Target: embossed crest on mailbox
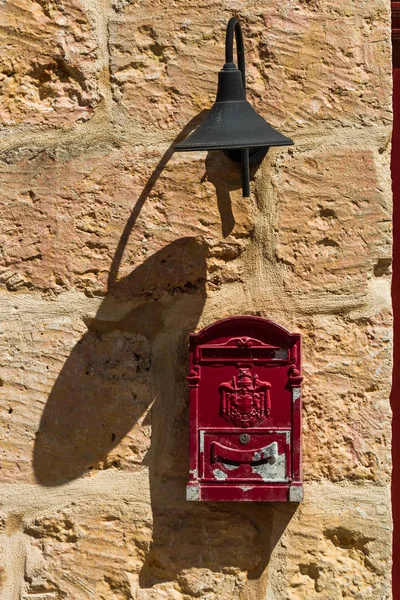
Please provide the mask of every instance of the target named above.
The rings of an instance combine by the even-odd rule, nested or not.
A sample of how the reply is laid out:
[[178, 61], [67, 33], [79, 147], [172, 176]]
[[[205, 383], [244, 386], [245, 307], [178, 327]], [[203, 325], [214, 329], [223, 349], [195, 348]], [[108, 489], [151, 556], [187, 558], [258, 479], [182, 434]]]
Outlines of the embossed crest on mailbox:
[[290, 333], [278, 324], [262, 318], [245, 316], [223, 319], [190, 336], [190, 370], [188, 378], [190, 393], [190, 478], [187, 488], [187, 499], [207, 501], [291, 501], [298, 502], [302, 500], [301, 450], [301, 376], [300, 335]]

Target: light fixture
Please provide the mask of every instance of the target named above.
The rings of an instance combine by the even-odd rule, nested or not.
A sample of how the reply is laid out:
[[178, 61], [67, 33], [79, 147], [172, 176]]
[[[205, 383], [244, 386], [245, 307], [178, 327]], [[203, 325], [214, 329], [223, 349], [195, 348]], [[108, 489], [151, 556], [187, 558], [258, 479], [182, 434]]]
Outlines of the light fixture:
[[[245, 61], [242, 30], [239, 21], [236, 17], [232, 17], [228, 23], [226, 33], [226, 45], [225, 49], [226, 59], [225, 65], [218, 75], [218, 89], [215, 103], [206, 118], [193, 133], [175, 147], [175, 151], [223, 150], [227, 157], [242, 164], [242, 189], [244, 197], [248, 197], [250, 193], [250, 186], [249, 165], [261, 162], [270, 146], [282, 146], [293, 145], [293, 141], [270, 126], [252, 107], [246, 99], [245, 66]], [[238, 68], [233, 61], [233, 36], [235, 32]]]

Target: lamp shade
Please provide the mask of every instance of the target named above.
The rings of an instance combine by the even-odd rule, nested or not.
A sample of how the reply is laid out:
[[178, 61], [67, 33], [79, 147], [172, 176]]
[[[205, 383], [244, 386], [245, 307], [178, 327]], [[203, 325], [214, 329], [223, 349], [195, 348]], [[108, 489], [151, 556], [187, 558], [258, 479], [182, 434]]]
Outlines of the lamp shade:
[[253, 148], [292, 145], [293, 141], [276, 130], [255, 111], [246, 99], [241, 72], [233, 65], [233, 69], [228, 63], [219, 74], [218, 83], [218, 90], [216, 100], [206, 118], [193, 133], [175, 147], [175, 151], [192, 151], [201, 150]]

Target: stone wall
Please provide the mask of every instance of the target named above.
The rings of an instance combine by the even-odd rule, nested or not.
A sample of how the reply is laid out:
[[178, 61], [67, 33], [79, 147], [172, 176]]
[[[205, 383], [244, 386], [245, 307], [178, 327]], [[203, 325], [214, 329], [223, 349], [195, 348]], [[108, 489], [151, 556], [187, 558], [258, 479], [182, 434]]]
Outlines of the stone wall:
[[[1, 131], [0, 451], [0, 582], [3, 600], [280, 600], [321, 599], [383, 600], [390, 598], [390, 436], [391, 318], [390, 295], [391, 232], [390, 154], [391, 110], [390, 4], [388, 0], [197, 0], [4, 0], [0, 5], [2, 48], [0, 115]], [[188, 467], [188, 393], [187, 388], [188, 334], [222, 317], [241, 314], [265, 316], [304, 336], [304, 451], [305, 501], [302, 505], [186, 503], [184, 496]], [[248, 67], [248, 97], [260, 114], [296, 142], [293, 148], [271, 149], [262, 165], [253, 172], [251, 200], [241, 198], [240, 171], [221, 153], [173, 154], [171, 145], [198, 124], [214, 100], [218, 70], [223, 66], [225, 25], [232, 14], [240, 16], [244, 32]]]

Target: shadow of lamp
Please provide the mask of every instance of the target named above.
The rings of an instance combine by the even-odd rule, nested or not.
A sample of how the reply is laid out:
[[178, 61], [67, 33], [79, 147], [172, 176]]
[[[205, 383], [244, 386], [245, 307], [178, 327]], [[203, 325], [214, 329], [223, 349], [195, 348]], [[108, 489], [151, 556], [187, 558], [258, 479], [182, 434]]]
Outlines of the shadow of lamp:
[[[276, 130], [257, 113], [246, 99], [245, 64], [243, 37], [239, 21], [236, 17], [232, 17], [227, 24], [225, 53], [226, 61], [218, 76], [218, 89], [215, 103], [205, 119], [194, 132], [183, 141], [176, 145], [175, 151], [223, 150], [226, 155], [233, 161], [241, 163], [242, 169], [242, 187], [243, 197], [250, 197], [250, 181], [249, 166], [261, 162], [271, 146], [282, 146], [293, 145], [293, 141]], [[236, 41], [238, 69], [233, 61], [233, 37], [234, 33]]]

